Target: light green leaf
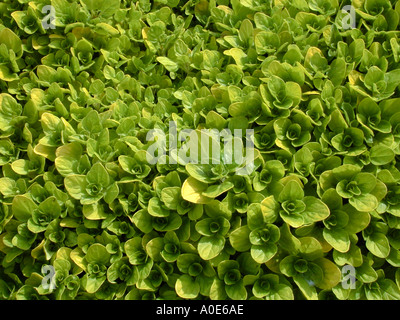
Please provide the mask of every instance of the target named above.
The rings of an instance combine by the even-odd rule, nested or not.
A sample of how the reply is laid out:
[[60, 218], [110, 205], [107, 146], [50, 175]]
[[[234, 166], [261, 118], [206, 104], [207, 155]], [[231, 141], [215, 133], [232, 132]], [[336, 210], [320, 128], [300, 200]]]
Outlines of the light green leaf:
[[12, 204], [12, 210], [14, 217], [20, 221], [26, 222], [31, 216], [33, 212], [37, 207], [37, 205], [31, 199], [26, 196], [22, 195], [18, 195], [14, 197]]
[[110, 258], [110, 255], [107, 250], [106, 247], [98, 243], [95, 243], [90, 246], [85, 257], [86, 261], [90, 263], [95, 263], [104, 265], [108, 263]]
[[347, 264], [351, 265], [355, 267], [359, 267], [363, 263], [363, 259], [361, 250], [357, 245], [353, 244], [351, 244], [349, 249], [346, 253], [342, 253], [336, 250], [333, 251], [333, 258], [335, 263], [340, 266]]
[[27, 175], [29, 172], [29, 161], [24, 159], [18, 159], [11, 164], [12, 169], [18, 174], [21, 175]]
[[81, 0], [82, 3], [90, 10], [92, 10], [96, 12], [99, 12], [100, 15], [105, 17], [109, 17], [115, 13], [119, 8], [120, 4], [120, 0]]
[[182, 198], [186, 200], [187, 201], [197, 204], [204, 204], [208, 203], [213, 199], [203, 195], [203, 192], [207, 191], [208, 185], [195, 179], [191, 177], [188, 177], [184, 182], [182, 186], [181, 195], [182, 193]]
[[394, 151], [390, 148], [384, 145], [375, 145], [377, 146], [373, 146], [370, 150], [370, 157], [372, 164], [377, 165], [377, 166], [384, 165], [389, 163], [394, 159], [395, 155]]
[[7, 28], [3, 28], [0, 32], [0, 43], [4, 43], [9, 50], [13, 50], [19, 58], [22, 54], [22, 42], [20, 38], [11, 30]]
[[179, 203], [179, 200], [181, 196], [181, 188], [179, 187], [167, 187], [162, 189], [161, 194], [161, 199], [164, 204], [168, 209], [172, 210], [176, 210]]
[[218, 280], [220, 279], [215, 278], [211, 286], [210, 291], [210, 299], [213, 300], [224, 300], [228, 297], [227, 296], [225, 289], [225, 286], [223, 282], [224, 281]]
[[303, 293], [307, 300], [318, 300], [318, 295], [315, 287], [311, 286], [310, 285], [308, 281], [301, 275], [296, 275], [293, 279], [296, 284], [302, 293]]
[[65, 177], [68, 175], [73, 174], [78, 172], [75, 171], [79, 161], [71, 157], [64, 156], [60, 156], [55, 159], [55, 165], [57, 170], [61, 175]]
[[381, 289], [383, 293], [383, 298], [386, 300], [399, 300], [400, 298], [400, 291], [398, 287], [392, 280], [388, 279], [382, 279], [379, 283]]
[[168, 71], [173, 72], [177, 72], [179, 68], [178, 64], [167, 57], [157, 57], [157, 61], [161, 63]]
[[202, 193], [205, 196], [211, 198], [215, 198], [226, 192], [234, 187], [234, 184], [231, 182], [227, 180], [226, 180], [220, 184], [212, 185], [208, 187], [206, 191]]
[[153, 230], [152, 219], [152, 218], [148, 213], [146, 209], [141, 209], [134, 214], [131, 219], [135, 226], [144, 233], [148, 233], [152, 231]]
[[389, 255], [390, 251], [390, 246], [389, 242], [387, 238], [384, 234], [377, 232], [373, 233], [373, 234], [366, 237], [366, 246], [369, 251], [376, 256], [380, 258], [385, 258]]
[[18, 189], [16, 181], [10, 178], [6, 177], [2, 177], [1, 179], [0, 177], [0, 192], [6, 197], [12, 197], [16, 195]]
[[322, 270], [324, 274], [322, 281], [316, 283], [316, 286], [320, 288], [325, 290], [329, 290], [336, 286], [340, 281], [341, 279], [341, 273], [340, 269], [336, 266], [336, 264], [329, 260], [325, 258], [321, 258], [314, 261]]
[[287, 200], [302, 200], [304, 197], [304, 192], [302, 188], [298, 182], [294, 180], [289, 180], [291, 181], [288, 181], [279, 195], [278, 200], [279, 202], [283, 202]]
[[105, 281], [107, 278], [106, 276], [96, 277], [92, 277], [87, 274], [85, 274], [82, 279], [82, 285], [88, 293], [94, 293], [98, 291], [101, 286]]
[[249, 235], [251, 230], [250, 230], [248, 226], [243, 226], [241, 227], [236, 229], [230, 234], [229, 239], [231, 244], [234, 249], [240, 252], [244, 252], [249, 250], [252, 246], [249, 240]]
[[188, 275], [184, 275], [186, 274], [180, 276], [177, 280], [175, 284], [175, 288], [176, 292], [181, 298], [186, 299], [195, 299], [198, 295], [200, 291], [200, 286], [198, 282], [193, 278]]
[[167, 209], [165, 207], [161, 201], [158, 197], [154, 197], [152, 198], [151, 198], [148, 204], [148, 210], [149, 214], [155, 217], [167, 217], [170, 215], [170, 211]]
[[225, 239], [221, 236], [204, 236], [199, 240], [198, 245], [198, 251], [201, 258], [205, 260], [209, 260], [215, 258], [223, 250], [225, 243]]
[[146, 246], [146, 251], [149, 255], [154, 261], [158, 261], [162, 259], [161, 255], [160, 254], [164, 247], [164, 242], [163, 238], [159, 237], [156, 237], [148, 242]]
[[270, 196], [266, 198], [261, 202], [261, 210], [264, 216], [265, 222], [272, 223], [275, 221], [278, 216], [279, 204], [275, 199], [274, 196]]
[[88, 183], [95, 184], [100, 186], [107, 187], [110, 183], [110, 179], [109, 175], [107, 171], [101, 163], [97, 162], [92, 167], [87, 174], [86, 177]]
[[278, 249], [278, 247], [274, 244], [269, 244], [267, 245], [252, 245], [250, 252], [252, 257], [257, 263], [262, 264], [267, 262], [277, 253]]
[[99, 220], [106, 219], [108, 215], [108, 214], [104, 212], [104, 209], [102, 205], [98, 203], [93, 203], [95, 204], [83, 205], [82, 212], [86, 219], [91, 220]]
[[359, 211], [364, 212], [370, 212], [376, 209], [378, 205], [378, 201], [374, 195], [370, 194], [362, 194], [358, 196], [353, 196], [353, 197], [349, 199], [349, 203], [356, 209]]
[[302, 214], [304, 221], [305, 224], [309, 224], [314, 222], [321, 221], [325, 219], [330, 215], [330, 211], [327, 205], [319, 199], [311, 196], [306, 196], [303, 200], [306, 206], [305, 210]]
[[285, 250], [286, 250], [292, 254], [296, 254], [300, 251], [301, 241], [292, 234], [290, 230], [290, 226], [287, 224], [283, 224], [280, 228], [280, 234], [279, 245]]
[[332, 247], [340, 252], [346, 252], [349, 250], [350, 246], [350, 239], [348, 233], [348, 232], [343, 229], [340, 229], [336, 228], [330, 229], [324, 228], [323, 230], [323, 234], [324, 238]]
[[240, 282], [233, 284], [235, 285], [227, 285], [225, 286], [225, 290], [229, 298], [233, 300], [246, 300], [247, 296], [247, 292], [245, 287], [243, 284], [243, 280], [238, 281]]
[[345, 210], [348, 214], [349, 220], [346, 226], [345, 225], [345, 230], [350, 234], [354, 234], [359, 232], [363, 230], [369, 225], [371, 218], [370, 214], [367, 212], [362, 212], [358, 211], [350, 205], [345, 205]]
[[75, 199], [79, 200], [83, 197], [86, 192], [86, 184], [87, 186], [86, 177], [83, 175], [69, 175], [71, 176], [67, 176], [64, 180], [64, 184], [66, 189], [71, 196]]

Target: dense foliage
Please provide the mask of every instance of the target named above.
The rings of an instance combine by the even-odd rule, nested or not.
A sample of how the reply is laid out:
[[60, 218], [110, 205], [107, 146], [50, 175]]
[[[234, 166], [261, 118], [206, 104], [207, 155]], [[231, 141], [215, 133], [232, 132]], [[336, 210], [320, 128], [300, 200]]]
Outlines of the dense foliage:
[[[400, 85], [399, 0], [139, 0], [3, 0], [0, 5], [0, 299], [351, 299], [400, 299]], [[186, 163], [183, 155], [191, 139], [175, 140], [183, 154], [166, 153], [154, 161], [148, 161], [149, 149], [175, 139], [170, 132], [173, 123], [177, 131], [209, 129], [239, 131], [234, 140], [244, 147], [250, 138], [255, 148], [244, 149], [253, 155], [250, 172], [238, 174], [238, 164]], [[344, 270], [353, 270], [355, 284], [343, 282]], [[54, 29], [48, 16], [45, 5], [54, 6]], [[152, 130], [165, 133], [165, 139], [158, 139]], [[226, 152], [211, 156], [226, 159]], [[349, 13], [341, 8], [351, 5]], [[224, 139], [212, 141], [224, 145]]]

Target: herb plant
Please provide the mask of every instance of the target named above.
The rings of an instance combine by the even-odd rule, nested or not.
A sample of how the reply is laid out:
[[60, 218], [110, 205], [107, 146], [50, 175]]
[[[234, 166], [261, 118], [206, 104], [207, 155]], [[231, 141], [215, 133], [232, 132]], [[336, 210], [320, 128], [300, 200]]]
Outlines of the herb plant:
[[0, 300], [69, 300], [86, 299], [109, 300], [171, 299], [256, 300], [328, 299], [351, 300], [400, 299], [400, 58], [400, 1], [392, 0], [154, 0], [2, 0], [0, 7]]

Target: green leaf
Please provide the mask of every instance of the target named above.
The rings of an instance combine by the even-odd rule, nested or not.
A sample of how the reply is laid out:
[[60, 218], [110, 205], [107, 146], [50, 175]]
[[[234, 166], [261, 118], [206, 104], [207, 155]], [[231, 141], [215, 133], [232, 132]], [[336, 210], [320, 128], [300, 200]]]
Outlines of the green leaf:
[[86, 177], [83, 175], [69, 175], [71, 176], [67, 176], [64, 180], [64, 184], [66, 189], [71, 196], [75, 199], [80, 200], [86, 192], [86, 184], [87, 186]]
[[249, 235], [251, 230], [250, 230], [248, 226], [243, 226], [241, 227], [236, 229], [231, 233], [229, 237], [230, 243], [234, 249], [240, 252], [245, 252], [249, 250], [250, 250], [251, 246], [252, 246], [249, 240]]
[[153, 230], [152, 219], [152, 218], [148, 213], [146, 209], [144, 209], [137, 211], [132, 217], [132, 221], [138, 229], [145, 233], [149, 233]]
[[332, 172], [333, 175], [337, 181], [347, 180], [351, 180], [355, 175], [361, 171], [360, 167], [353, 165], [349, 164], [345, 164], [341, 166], [333, 169]]
[[101, 286], [105, 281], [107, 278], [106, 276], [98, 277], [91, 277], [87, 274], [86, 273], [82, 279], [82, 285], [88, 293], [94, 293], [98, 291]]
[[307, 300], [318, 300], [318, 295], [315, 287], [311, 286], [310, 285], [308, 281], [301, 275], [296, 275], [293, 279], [296, 284]]
[[210, 177], [210, 169], [211, 169], [209, 165], [202, 165], [190, 163], [186, 165], [186, 169], [190, 176], [201, 182], [206, 183], [213, 183], [215, 180]]
[[344, 207], [349, 216], [349, 220], [346, 226], [345, 225], [345, 230], [350, 234], [354, 234], [359, 232], [363, 230], [369, 225], [371, 218], [370, 214], [367, 212], [362, 212], [358, 211], [351, 206], [347, 205]]
[[358, 112], [363, 115], [367, 117], [373, 115], [379, 114], [380, 113], [380, 109], [378, 105], [375, 101], [370, 98], [367, 97], [362, 100], [358, 106]]
[[340, 281], [341, 279], [341, 272], [337, 266], [331, 261], [325, 258], [321, 258], [319, 259], [314, 261], [323, 271], [324, 275], [323, 280], [317, 283], [316, 282], [316, 286], [320, 288], [325, 290], [329, 290], [336, 286]]
[[61, 213], [61, 208], [55, 196], [51, 196], [47, 198], [44, 201], [39, 204], [38, 209], [44, 213], [45, 213], [52, 216], [54, 218], [58, 218], [58, 217]]
[[102, 128], [102, 126], [100, 118], [98, 112], [94, 110], [92, 110], [87, 113], [87, 115], [82, 119], [81, 124], [82, 128], [89, 133], [92, 134], [101, 132]]
[[221, 115], [216, 112], [212, 110], [210, 111], [209, 111], [206, 117], [206, 124], [208, 128], [214, 128], [218, 130], [223, 130], [226, 126], [226, 122], [227, 122]]
[[323, 253], [322, 245], [321, 244], [318, 240], [313, 237], [312, 237], [306, 236], [308, 237], [303, 237], [299, 239], [301, 244], [300, 243], [299, 251], [302, 257], [306, 258], [307, 260], [311, 260], [311, 261], [322, 257]]
[[30, 164], [28, 160], [22, 159], [18, 159], [11, 164], [12, 169], [18, 174], [21, 175], [27, 175], [29, 172], [29, 166]]
[[246, 289], [243, 284], [243, 280], [238, 281], [240, 282], [233, 284], [235, 285], [226, 285], [225, 288], [227, 294], [230, 299], [235, 300], [246, 300], [247, 296], [247, 292]]
[[167, 57], [157, 57], [157, 61], [161, 63], [168, 71], [173, 72], [177, 72], [179, 68], [178, 64]]
[[12, 210], [14, 217], [20, 221], [26, 222], [31, 216], [33, 212], [37, 207], [37, 205], [29, 198], [25, 196], [21, 195], [18, 195], [14, 197], [12, 204]]
[[200, 291], [200, 287], [199, 283], [195, 281], [196, 280], [188, 275], [181, 275], [177, 280], [175, 284], [175, 288], [176, 292], [181, 298], [186, 299], [195, 299], [198, 295]]
[[4, 177], [0, 178], [0, 192], [6, 197], [12, 197], [16, 195], [18, 188], [17, 183], [12, 179], [7, 177]]
[[207, 191], [208, 185], [195, 179], [196, 178], [188, 177], [184, 182], [182, 186], [181, 193], [183, 199], [192, 203], [199, 204], [204, 204], [208, 203], [213, 199], [205, 196], [204, 197], [203, 192]]
[[332, 247], [340, 252], [346, 252], [349, 250], [350, 246], [350, 240], [349, 235], [347, 231], [343, 229], [339, 229], [335, 228], [331, 229], [324, 228], [323, 231], [323, 236], [324, 238]]
[[106, 219], [108, 215], [105, 211], [104, 213], [104, 209], [102, 205], [98, 203], [92, 203], [94, 204], [84, 205], [82, 211], [82, 212], [86, 219], [91, 220], [99, 220]]
[[146, 246], [146, 251], [149, 255], [154, 261], [158, 261], [161, 260], [161, 256], [160, 254], [164, 247], [164, 242], [163, 238], [159, 237], [156, 237], [148, 242]]
[[264, 216], [265, 222], [273, 223], [276, 219], [278, 217], [279, 203], [275, 200], [274, 196], [270, 196], [266, 198], [261, 202], [261, 210]]
[[[115, 36], [119, 35], [119, 31], [115, 28], [113, 27], [109, 24], [102, 22], [97, 24], [96, 25], [96, 32], [103, 34], [114, 36]], [[102, 91], [97, 91], [100, 92]]]
[[119, 188], [117, 183], [115, 182], [108, 187], [104, 196], [104, 201], [108, 204], [110, 204], [118, 197], [119, 193]]
[[279, 245], [285, 250], [286, 250], [292, 254], [296, 254], [300, 251], [301, 242], [299, 239], [292, 235], [290, 228], [288, 224], [283, 224], [280, 228], [280, 234]]
[[262, 31], [258, 33], [257, 33], [254, 41], [256, 50], [259, 55], [263, 55], [267, 53], [271, 53], [275, 51], [279, 46], [280, 42], [279, 38], [277, 34], [270, 31]]
[[176, 210], [179, 203], [179, 201], [181, 197], [181, 188], [179, 187], [166, 187], [168, 188], [163, 188], [161, 192], [161, 199], [164, 204], [168, 209], [172, 210]]
[[97, 162], [92, 167], [87, 174], [86, 177], [88, 183], [95, 184], [100, 186], [107, 187], [110, 183], [110, 181], [109, 174], [101, 163]]
[[[271, 300], [294, 300], [294, 297], [292, 289], [290, 287], [283, 284], [278, 284], [276, 287], [276, 292], [272, 295]], [[268, 299], [269, 299], [269, 297], [265, 298]]]
[[148, 210], [149, 214], [155, 217], [167, 217], [170, 215], [170, 211], [167, 209], [166, 209], [161, 200], [157, 197], [152, 197], [154, 198], [151, 198], [148, 204]]
[[382, 279], [379, 283], [381, 290], [382, 288], [383, 294], [383, 298], [386, 300], [399, 300], [400, 298], [400, 291], [398, 287], [392, 280], [388, 279]]
[[344, 79], [346, 75], [346, 63], [343, 58], [338, 58], [333, 61], [332, 61], [330, 65], [330, 69], [328, 72], [328, 76], [332, 83], [335, 87], [340, 85]]
[[362, 194], [358, 196], [355, 196], [349, 199], [349, 203], [356, 209], [359, 211], [364, 212], [370, 212], [376, 209], [378, 205], [378, 201], [374, 195], [370, 194]]
[[267, 223], [267, 221], [264, 221], [264, 217], [261, 206], [259, 203], [252, 203], [248, 206], [247, 213], [247, 224], [251, 231], [252, 230], [256, 229], [264, 225], [264, 223]]
[[89, 247], [86, 255], [85, 258], [88, 263], [106, 264], [108, 263], [110, 259], [110, 255], [107, 250], [106, 247], [98, 243], [95, 243]]
[[385, 258], [389, 255], [390, 251], [390, 246], [389, 242], [387, 238], [384, 234], [377, 232], [376, 232], [366, 237], [366, 246], [369, 251], [376, 256], [380, 258]]
[[64, 156], [60, 156], [55, 159], [55, 165], [57, 169], [57, 170], [61, 175], [65, 177], [71, 174], [78, 173], [75, 171], [78, 164], [78, 160], [71, 157]]
[[129, 258], [129, 262], [133, 265], [138, 265], [142, 264], [146, 261], [143, 257], [143, 252], [142, 241], [140, 237], [134, 237], [125, 242], [124, 247], [126, 254]]
[[5, 44], [8, 50], [13, 50], [15, 54], [19, 57], [22, 55], [22, 42], [20, 38], [11, 30], [7, 28], [3, 28], [0, 32], [0, 43]]
[[120, 0], [108, 0], [110, 1], [102, 0], [81, 0], [84, 5], [90, 10], [94, 11], [99, 12], [101, 16], [108, 17], [109, 17], [115, 13], [119, 8], [120, 4]]
[[336, 264], [340, 266], [347, 264], [351, 265], [355, 267], [359, 267], [363, 262], [362, 253], [361, 254], [361, 249], [354, 244], [350, 244], [350, 247], [348, 251], [344, 253], [342, 253], [338, 251], [333, 251], [333, 258]]
[[199, 240], [198, 245], [198, 251], [201, 258], [205, 260], [209, 260], [214, 258], [220, 254], [224, 247], [225, 243], [225, 239], [221, 236], [216, 235], [218, 236], [204, 236]]
[[391, 246], [390, 253], [386, 259], [387, 262], [393, 266], [397, 267], [397, 269], [400, 265], [400, 251], [398, 250], [396, 250], [392, 247]]
[[266, 245], [252, 245], [251, 248], [251, 255], [254, 260], [258, 263], [262, 264], [267, 262], [277, 253], [278, 249], [278, 247], [274, 244], [270, 244]]
[[389, 163], [394, 159], [395, 155], [394, 151], [388, 147], [384, 145], [375, 145], [377, 146], [373, 146], [370, 150], [370, 157], [372, 164], [377, 165], [377, 166], [384, 165]]
[[298, 182], [294, 180], [290, 180], [284, 187], [280, 194], [279, 195], [278, 200], [279, 202], [283, 202], [287, 200], [302, 200], [304, 197], [304, 192], [302, 188]]
[[[155, 219], [153, 217], [152, 222], [153, 226], [155, 230], [160, 231], [172, 231], [177, 230], [181, 227], [182, 223], [182, 219], [179, 215], [178, 213], [173, 212], [167, 217], [159, 217]], [[161, 219], [163, 220], [160, 224], [159, 220]]]
[[19, 78], [17, 74], [12, 72], [12, 70], [6, 66], [4, 65], [0, 65], [0, 79], [6, 81], [14, 81], [19, 79]]
[[218, 217], [220, 218], [206, 218], [201, 220], [196, 223], [195, 227], [196, 231], [202, 235], [208, 236], [219, 235], [225, 234], [229, 228], [229, 221], [222, 217]]
[[377, 181], [374, 175], [370, 173], [366, 172], [362, 172], [358, 174], [353, 178], [353, 181], [357, 182], [357, 186], [363, 194], [371, 193], [371, 191], [375, 188]]
[[377, 273], [367, 260], [365, 261], [364, 261], [362, 265], [356, 269], [356, 274], [357, 280], [359, 280], [363, 282], [364, 283], [371, 283], [377, 280], [378, 279], [378, 275]]
[[223, 281], [220, 280], [215, 278], [211, 286], [210, 291], [210, 299], [213, 300], [225, 300], [227, 297], [226, 290], [225, 292], [225, 287]]
[[205, 196], [211, 198], [215, 198], [226, 192], [234, 187], [234, 184], [231, 182], [227, 180], [226, 180], [220, 184], [214, 185], [209, 186], [206, 191], [202, 193]]
[[305, 224], [309, 224], [314, 222], [321, 221], [325, 219], [330, 215], [330, 211], [327, 205], [319, 199], [311, 196], [306, 196], [303, 200], [306, 207], [303, 213], [302, 213], [304, 221]]

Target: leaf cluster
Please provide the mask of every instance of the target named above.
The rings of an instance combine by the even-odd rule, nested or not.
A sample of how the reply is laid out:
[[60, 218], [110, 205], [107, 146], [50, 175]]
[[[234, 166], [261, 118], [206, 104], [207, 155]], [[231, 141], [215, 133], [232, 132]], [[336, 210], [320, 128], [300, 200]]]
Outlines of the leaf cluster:
[[[180, 299], [246, 300], [330, 299], [351, 300], [400, 299], [400, 109], [400, 52], [399, 37], [400, 1], [387, 0], [352, 1], [356, 15], [356, 28], [346, 28], [342, 7], [351, 1], [324, 0], [155, 0], [45, 0], [3, 0], [0, 9], [0, 299], [32, 300], [96, 299], [101, 300]], [[233, 145], [246, 146], [244, 155], [233, 150], [207, 153], [217, 164], [196, 163], [199, 154], [186, 154], [202, 129], [242, 133], [232, 139]], [[55, 10], [54, 29], [44, 29], [42, 8], [51, 4]], [[343, 266], [355, 267], [356, 288], [343, 287]], [[154, 149], [175, 143], [181, 152], [167, 152], [150, 161]], [[45, 285], [43, 266], [53, 266], [55, 289]], [[172, 122], [179, 133], [191, 131], [180, 140], [170, 134]], [[209, 135], [211, 145], [224, 146], [226, 141]], [[154, 131], [164, 133], [165, 140], [157, 140]], [[253, 130], [254, 135], [248, 137], [245, 130]]]

